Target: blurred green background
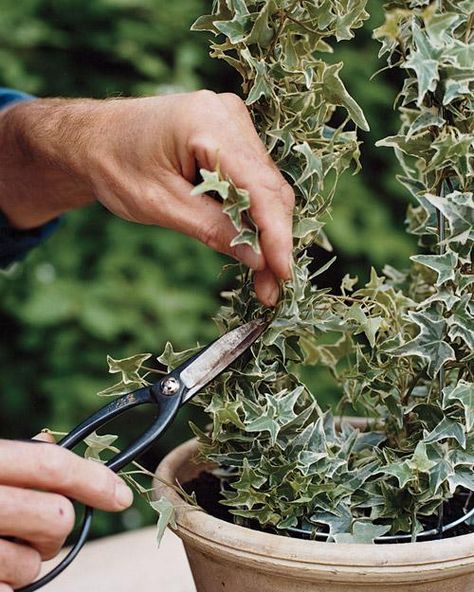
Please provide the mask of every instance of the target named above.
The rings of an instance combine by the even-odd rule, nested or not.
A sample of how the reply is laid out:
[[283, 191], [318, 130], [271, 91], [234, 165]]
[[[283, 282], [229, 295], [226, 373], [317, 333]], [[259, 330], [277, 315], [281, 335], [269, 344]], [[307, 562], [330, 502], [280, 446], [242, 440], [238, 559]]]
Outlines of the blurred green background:
[[[221, 291], [231, 285], [232, 278], [219, 273], [225, 259], [184, 236], [161, 229], [136, 225], [119, 220], [97, 206], [69, 214], [55, 236], [15, 268], [0, 276], [2, 350], [0, 360], [1, 386], [0, 437], [28, 438], [46, 426], [56, 430], [67, 430], [102, 403], [95, 394], [113, 382], [107, 373], [106, 353], [118, 358], [145, 351], [159, 354], [168, 339], [179, 349], [211, 339], [216, 333], [211, 318], [219, 307]], [[209, 10], [210, 0], [93, 0], [0, 0], [0, 86], [9, 86], [40, 96], [81, 96], [102, 97], [139, 95], [207, 88], [239, 91], [239, 81], [229, 68], [208, 58], [206, 35], [188, 32], [193, 19]], [[386, 263], [403, 268], [414, 245], [403, 232], [405, 197], [395, 178], [397, 166], [390, 151], [374, 149], [376, 140], [397, 130], [398, 117], [392, 108], [400, 83], [395, 74], [386, 72], [369, 81], [370, 77], [384, 65], [377, 60], [378, 44], [371, 39], [371, 31], [383, 20], [379, 0], [369, 0], [371, 19], [353, 41], [341, 44], [332, 59], [345, 61], [344, 80], [364, 109], [373, 131], [363, 135], [363, 173], [355, 177], [347, 175], [341, 181], [328, 232], [339, 258], [333, 270], [318, 281], [337, 286], [345, 272], [366, 279], [371, 265], [380, 268]], [[149, 523], [154, 517], [144, 504], [138, 502], [134, 508], [120, 516], [101, 514], [95, 522], [95, 537]], [[167, 436], [144, 461], [152, 468], [165, 452], [191, 435], [186, 422], [197, 412], [186, 408]], [[317, 385], [327, 405], [337, 396], [325, 371], [312, 368], [305, 372], [306, 380]], [[133, 433], [129, 422], [119, 428], [125, 439]], [[317, 250], [315, 257], [322, 262], [328, 255]], [[139, 428], [146, 419], [140, 415], [135, 425]]]

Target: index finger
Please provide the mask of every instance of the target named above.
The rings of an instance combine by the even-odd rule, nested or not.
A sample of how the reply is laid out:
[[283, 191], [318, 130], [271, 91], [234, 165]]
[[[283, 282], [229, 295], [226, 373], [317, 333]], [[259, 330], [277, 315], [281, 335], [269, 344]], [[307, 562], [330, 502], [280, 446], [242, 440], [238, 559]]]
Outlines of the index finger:
[[[268, 266], [277, 277], [283, 279], [291, 279], [292, 251], [293, 246], [292, 233], [292, 216], [294, 205], [294, 192], [268, 154], [254, 127], [250, 116], [243, 102], [235, 95], [222, 94], [218, 96], [223, 106], [221, 122], [219, 116], [213, 119], [213, 136], [206, 136], [214, 144], [215, 164], [219, 161], [219, 165], [224, 175], [230, 177], [235, 184], [249, 192], [251, 201], [250, 214], [260, 230], [260, 241], [264, 257]], [[207, 156], [212, 155], [212, 146], [207, 146]]]
[[241, 152], [237, 158], [231, 159], [223, 155], [221, 162], [222, 171], [230, 177], [237, 186], [247, 190], [251, 197], [250, 213], [259, 230], [259, 239], [263, 254], [270, 269], [276, 276], [282, 279], [291, 279], [292, 251], [293, 247], [292, 226], [292, 215], [294, 204], [294, 192], [278, 170], [268, 165], [264, 158]]
[[224, 94], [220, 98], [225, 102], [234, 121], [238, 120], [241, 133], [232, 136], [237, 144], [230, 159], [230, 152], [223, 151], [221, 158], [221, 168], [238, 186], [248, 190], [251, 197], [251, 205], [250, 212], [259, 229], [261, 246], [268, 265], [275, 275], [282, 279], [291, 279], [291, 271], [293, 241], [292, 234], [292, 216], [295, 199], [293, 190], [272, 160], [257, 133], [245, 104], [237, 96]]
[[131, 491], [122, 479], [105, 466], [95, 461], [82, 458], [72, 452], [49, 443], [33, 443], [5, 440], [0, 440], [0, 482], [4, 485], [55, 492], [74, 499], [84, 504], [106, 511], [119, 511], [124, 509], [132, 503], [133, 495]]

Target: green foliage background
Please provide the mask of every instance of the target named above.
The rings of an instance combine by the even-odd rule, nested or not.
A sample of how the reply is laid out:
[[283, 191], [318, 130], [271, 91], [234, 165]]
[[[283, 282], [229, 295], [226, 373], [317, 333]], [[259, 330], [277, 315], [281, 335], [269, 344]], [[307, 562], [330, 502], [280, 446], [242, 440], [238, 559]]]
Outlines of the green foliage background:
[[[216, 334], [211, 318], [218, 311], [220, 291], [232, 280], [219, 272], [225, 259], [188, 238], [165, 230], [134, 225], [114, 218], [97, 206], [69, 214], [57, 234], [23, 263], [0, 278], [2, 351], [0, 356], [1, 394], [0, 417], [1, 437], [28, 438], [44, 426], [67, 431], [102, 402], [94, 394], [112, 383], [106, 372], [106, 353], [118, 358], [143, 351], [159, 354], [168, 339], [179, 349], [192, 346], [198, 340], [205, 342]], [[188, 31], [196, 17], [209, 11], [209, 0], [96, 0], [87, 3], [82, 0], [0, 0], [0, 85], [13, 87], [41, 96], [126, 96], [202, 88], [237, 90], [239, 82], [226, 66], [208, 58], [206, 36]], [[403, 268], [414, 250], [412, 240], [402, 231], [407, 197], [394, 178], [398, 168], [389, 150], [375, 150], [375, 142], [399, 128], [398, 116], [391, 109], [400, 85], [385, 72], [369, 83], [369, 78], [383, 65], [377, 60], [378, 44], [371, 39], [371, 31], [382, 22], [381, 2], [370, 0], [371, 19], [353, 42], [342, 44], [334, 59], [345, 61], [344, 82], [365, 111], [372, 131], [363, 135], [363, 173], [357, 177], [345, 176], [340, 183], [333, 218], [327, 229], [340, 261], [324, 281], [337, 286], [345, 272], [366, 279], [371, 265], [381, 268], [385, 262]], [[140, 505], [120, 518], [103, 515], [96, 522], [96, 536], [145, 523], [153, 517]], [[191, 415], [196, 422], [196, 410], [183, 410], [179, 420], [147, 460], [151, 466], [171, 447], [190, 436], [187, 423]], [[311, 369], [305, 378], [321, 385], [329, 382], [323, 370]], [[133, 434], [128, 424], [119, 429], [125, 439]], [[334, 402], [334, 393], [327, 387], [325, 404]], [[329, 257], [321, 250], [319, 262]], [[140, 416], [137, 429], [147, 418]]]

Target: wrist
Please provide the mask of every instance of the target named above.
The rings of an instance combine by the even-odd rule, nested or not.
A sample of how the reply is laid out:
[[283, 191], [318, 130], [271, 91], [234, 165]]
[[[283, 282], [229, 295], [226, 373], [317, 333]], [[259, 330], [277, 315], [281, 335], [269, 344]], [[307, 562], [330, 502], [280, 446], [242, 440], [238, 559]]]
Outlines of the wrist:
[[86, 152], [82, 149], [87, 142], [85, 137], [90, 126], [84, 125], [87, 114], [91, 109], [90, 103], [98, 104], [98, 101], [42, 99], [14, 105], [0, 113], [0, 209], [7, 217], [13, 226], [20, 229], [25, 229], [37, 227], [69, 210], [80, 207], [94, 201], [94, 196], [86, 180], [79, 172], [85, 168], [80, 162]]

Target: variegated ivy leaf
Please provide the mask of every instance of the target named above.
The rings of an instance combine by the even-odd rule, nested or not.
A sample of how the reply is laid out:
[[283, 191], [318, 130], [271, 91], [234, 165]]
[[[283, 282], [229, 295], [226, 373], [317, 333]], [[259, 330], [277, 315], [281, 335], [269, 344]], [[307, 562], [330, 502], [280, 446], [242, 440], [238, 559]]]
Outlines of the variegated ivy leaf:
[[397, 356], [416, 356], [424, 359], [427, 363], [430, 376], [435, 376], [446, 362], [456, 359], [455, 353], [452, 347], [446, 340], [447, 325], [445, 319], [438, 319], [433, 315], [419, 312], [417, 313], [409, 313], [409, 318], [416, 324], [419, 329], [419, 333], [417, 337], [394, 351], [393, 354]]
[[316, 524], [322, 524], [328, 526], [330, 535], [334, 536], [339, 533], [349, 533], [352, 525], [352, 514], [346, 506], [341, 504], [331, 512], [327, 512], [319, 511], [312, 515], [310, 521]]
[[447, 318], [448, 333], [452, 341], [459, 340], [466, 345], [468, 354], [472, 354], [474, 351], [474, 304], [470, 295], [466, 294], [452, 309], [452, 314]]
[[457, 100], [461, 99], [470, 92], [469, 81], [447, 80], [445, 84], [445, 90], [443, 100], [443, 106], [447, 106], [451, 104]]
[[233, 488], [238, 491], [248, 492], [253, 489], [257, 489], [261, 488], [263, 484], [267, 481], [267, 477], [265, 475], [257, 474], [257, 472], [251, 468], [250, 464], [246, 458], [244, 458], [243, 463], [242, 472], [239, 480], [233, 483]]
[[145, 385], [149, 384], [143, 379], [135, 382], [127, 382], [121, 381], [103, 390], [98, 392], [98, 396], [105, 397], [120, 396], [128, 393], [134, 390], [136, 390]]
[[428, 91], [434, 92], [439, 81], [439, 67], [437, 59], [433, 59], [424, 55], [421, 51], [414, 51], [404, 65], [405, 68], [415, 70], [419, 85], [418, 103], [419, 107], [423, 102]]
[[428, 434], [427, 434], [423, 440], [425, 444], [430, 444], [435, 442], [442, 441], [448, 438], [453, 438], [459, 443], [462, 448], [465, 448], [466, 444], [466, 434], [464, 428], [459, 422], [448, 417], [444, 417], [440, 423]]
[[467, 434], [470, 433], [474, 427], [474, 384], [461, 379], [456, 385], [451, 385], [445, 388], [443, 392], [443, 406], [445, 409], [453, 404], [462, 406], [465, 416]]
[[443, 197], [439, 197], [434, 195], [429, 194], [425, 195], [425, 199], [435, 206], [447, 219], [449, 227], [449, 233], [448, 242], [455, 241], [464, 244], [469, 240], [474, 242], [474, 200], [472, 192], [463, 193], [456, 191]]
[[406, 487], [407, 484], [414, 479], [416, 475], [412, 468], [407, 462], [396, 462], [383, 467], [383, 473], [394, 477], [397, 479], [399, 487], [402, 488]]
[[467, 134], [460, 136], [451, 130], [447, 130], [433, 141], [432, 148], [434, 151], [434, 155], [427, 168], [427, 172], [438, 171], [442, 169], [446, 170], [453, 169], [460, 179], [463, 187], [467, 187], [474, 174], [472, 159], [474, 152], [474, 134]]
[[250, 246], [253, 250], [257, 254], [261, 253], [260, 245], [258, 237], [258, 231], [256, 226], [252, 224], [252, 228], [243, 228], [238, 234], [231, 242], [231, 246], [244, 245]]
[[412, 469], [420, 473], [429, 473], [432, 468], [437, 464], [428, 457], [427, 448], [425, 442], [419, 442], [416, 447], [412, 457], [406, 461], [408, 466]]
[[260, 248], [258, 240], [258, 231], [256, 227], [253, 223], [248, 212], [250, 205], [250, 197], [248, 191], [239, 188], [230, 180], [223, 179], [219, 171], [209, 171], [205, 169], [200, 170], [203, 181], [192, 190], [191, 195], [198, 195], [208, 192], [216, 192], [223, 202], [223, 211], [230, 219], [238, 233], [231, 243], [231, 247], [241, 244], [247, 244], [252, 247], [256, 253], [260, 253]]
[[205, 169], [200, 169], [200, 173], [203, 179], [204, 180], [191, 191], [191, 195], [200, 195], [207, 192], [216, 192], [221, 198], [223, 200], [227, 199], [229, 190], [230, 183], [226, 180], [222, 179], [218, 171], [209, 171]]
[[150, 506], [158, 513], [157, 532], [156, 534], [158, 546], [160, 545], [167, 527], [170, 526], [176, 529], [175, 513], [176, 511], [174, 506], [166, 497], [162, 497], [155, 501], [150, 501]]
[[454, 280], [455, 274], [455, 269], [457, 264], [458, 258], [456, 254], [451, 252], [440, 255], [422, 255], [412, 256], [411, 260], [415, 262], [426, 266], [433, 270], [437, 273], [437, 278], [436, 285], [440, 286], [446, 282]]
[[163, 352], [157, 359], [160, 363], [167, 367], [168, 370], [172, 370], [185, 361], [198, 351], [200, 349], [199, 345], [190, 349], [178, 352], [175, 352], [173, 347], [171, 343], [167, 341], [165, 348]]
[[373, 31], [373, 37], [381, 42], [382, 46], [379, 53], [380, 57], [387, 53], [391, 54], [396, 49], [399, 38], [400, 27], [403, 17], [410, 16], [410, 11], [399, 8], [394, 8], [386, 6], [384, 23]]
[[433, 294], [428, 298], [420, 303], [420, 307], [425, 309], [429, 309], [433, 303], [441, 303], [445, 308], [447, 312], [451, 311], [456, 304], [460, 302], [460, 298], [453, 293], [452, 289], [441, 289]]
[[323, 165], [321, 159], [312, 150], [308, 143], [305, 142], [301, 144], [294, 146], [293, 150], [304, 155], [306, 161], [306, 165], [301, 175], [296, 182], [300, 184], [303, 183], [314, 175], [318, 176], [318, 179], [322, 179], [323, 175]]
[[426, 13], [426, 32], [432, 45], [437, 48], [444, 48], [448, 45], [452, 45], [452, 35], [457, 26], [462, 22], [462, 17], [455, 13], [449, 13], [449, 12], [442, 14], [433, 11], [430, 15], [428, 10]]
[[414, 135], [429, 128], [436, 127], [440, 128], [447, 123], [439, 114], [429, 111], [427, 112], [423, 112], [414, 120], [409, 129], [407, 133], [407, 137], [409, 138]]
[[448, 458], [446, 457], [436, 458], [436, 464], [431, 469], [429, 473], [429, 495], [433, 497], [438, 496], [442, 487], [455, 472], [455, 464]]
[[357, 284], [359, 280], [357, 276], [356, 277], [352, 277], [348, 274], [346, 274], [343, 278], [343, 279], [341, 283], [341, 291], [345, 296], [347, 292], [352, 292], [354, 288]]
[[356, 330], [355, 333], [364, 332], [372, 348], [375, 346], [376, 335], [380, 328], [383, 321], [382, 317], [378, 316], [373, 317], [367, 316], [359, 304], [354, 304], [348, 312], [347, 317], [349, 319], [355, 320], [360, 326], [360, 330]]
[[334, 535], [333, 537], [336, 543], [349, 544], [362, 544], [373, 543], [375, 539], [387, 533], [390, 529], [390, 525], [376, 525], [366, 521], [355, 521], [352, 528], [352, 533], [339, 533]]
[[253, 433], [257, 432], [268, 433], [270, 437], [272, 445], [276, 443], [279, 431], [280, 431], [280, 425], [277, 419], [277, 409], [273, 402], [270, 401], [262, 411], [260, 416], [245, 424], [245, 428], [246, 432]]
[[230, 424], [245, 430], [245, 426], [242, 421], [241, 416], [243, 413], [243, 405], [241, 400], [233, 401], [225, 397], [220, 393], [216, 393], [212, 398], [210, 403], [205, 409], [206, 413], [211, 415], [213, 422], [212, 438], [217, 438], [223, 427]]
[[115, 359], [110, 356], [107, 356], [107, 360], [109, 367], [109, 373], [120, 373], [122, 380], [125, 384], [139, 382], [141, 378], [139, 373], [144, 363], [153, 355], [149, 353], [139, 354], [122, 359]]
[[87, 446], [84, 456], [87, 458], [104, 462], [100, 455], [105, 451], [110, 450], [116, 451], [116, 448], [111, 448], [113, 444], [118, 440], [118, 436], [114, 435], [100, 435], [95, 432], [92, 433], [83, 440]]
[[333, 105], [344, 107], [348, 111], [349, 115], [356, 125], [365, 131], [370, 131], [370, 127], [364, 115], [362, 110], [348, 92], [339, 76], [339, 73], [344, 65], [340, 63], [326, 68], [323, 80], [323, 88], [324, 98]]
[[452, 475], [448, 479], [449, 485], [452, 494], [456, 491], [459, 486], [470, 491], [474, 491], [474, 472], [471, 467], [471, 469], [461, 469], [457, 471]]
[[146, 354], [138, 354], [122, 359], [115, 359], [110, 356], [106, 356], [109, 367], [109, 372], [113, 374], [116, 373], [121, 373], [121, 380], [117, 383], [99, 392], [98, 396], [119, 396], [127, 393], [149, 384], [144, 376], [145, 373], [141, 372], [143, 365], [153, 354], [144, 353]]

